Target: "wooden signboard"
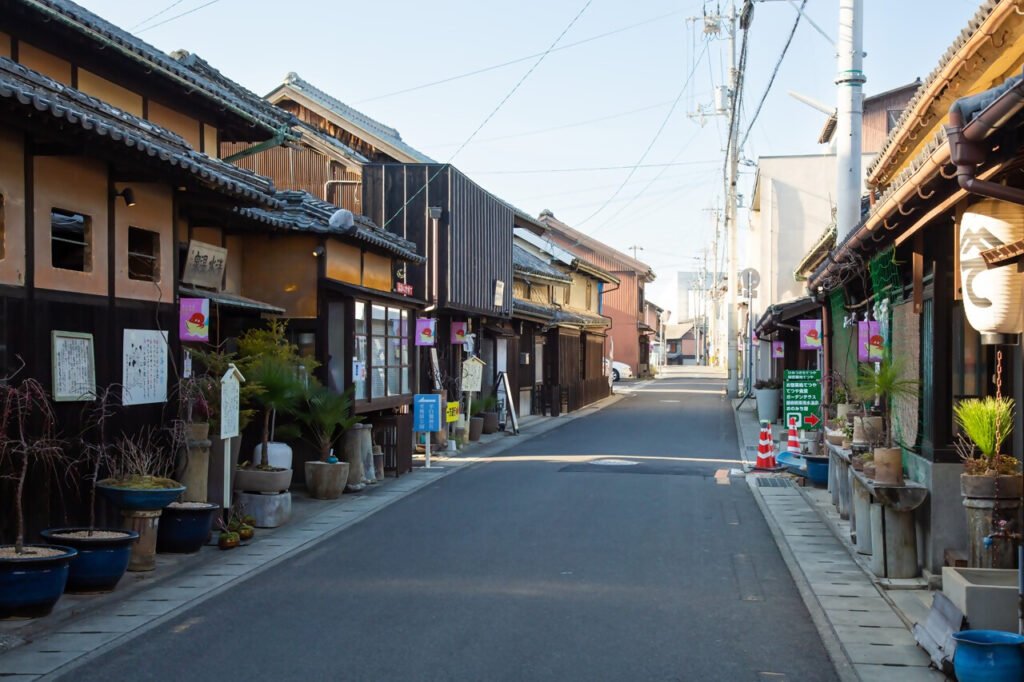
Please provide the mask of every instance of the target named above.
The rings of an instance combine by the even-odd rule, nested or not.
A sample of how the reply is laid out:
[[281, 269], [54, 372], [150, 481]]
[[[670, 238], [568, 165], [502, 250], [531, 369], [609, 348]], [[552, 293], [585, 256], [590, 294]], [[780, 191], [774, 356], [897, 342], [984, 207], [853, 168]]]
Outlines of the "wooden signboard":
[[96, 390], [93, 334], [61, 331], [54, 330], [51, 335], [52, 341], [52, 392], [54, 401], [89, 401], [95, 397]]

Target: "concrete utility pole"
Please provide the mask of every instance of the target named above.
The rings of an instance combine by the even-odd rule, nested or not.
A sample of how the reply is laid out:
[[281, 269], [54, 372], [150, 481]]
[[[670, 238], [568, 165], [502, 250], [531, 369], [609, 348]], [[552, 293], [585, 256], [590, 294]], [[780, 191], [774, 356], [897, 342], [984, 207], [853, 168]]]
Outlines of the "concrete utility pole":
[[861, 175], [863, 96], [862, 87], [866, 79], [862, 70], [863, 60], [863, 9], [862, 0], [839, 0], [839, 39], [837, 47], [837, 122], [836, 135], [837, 191], [837, 238], [840, 242], [860, 222], [861, 206]]
[[638, 251], [642, 251], [645, 249], [641, 246], [637, 245], [632, 246], [627, 249], [632, 251], [634, 260], [638, 260]]
[[730, 5], [728, 18], [731, 101], [730, 129], [731, 135], [728, 146], [726, 212], [726, 232], [728, 240], [728, 258], [727, 275], [728, 297], [726, 314], [727, 354], [727, 390], [729, 397], [739, 398], [737, 333], [738, 323], [738, 307], [737, 216], [737, 180], [739, 160], [738, 131], [740, 108], [736, 99], [740, 96], [739, 87], [740, 74], [736, 66], [736, 40], [738, 15], [733, 1]]

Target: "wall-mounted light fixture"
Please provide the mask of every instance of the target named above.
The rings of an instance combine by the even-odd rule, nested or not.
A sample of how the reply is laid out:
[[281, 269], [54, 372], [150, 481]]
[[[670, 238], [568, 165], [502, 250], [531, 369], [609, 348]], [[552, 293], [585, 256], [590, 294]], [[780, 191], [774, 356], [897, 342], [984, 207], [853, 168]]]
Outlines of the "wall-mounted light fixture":
[[318, 258], [324, 256], [326, 251], [323, 245], [317, 245], [312, 252], [313, 256]]
[[127, 207], [134, 207], [136, 204], [134, 192], [130, 187], [125, 187], [122, 191], [114, 193], [114, 198], [119, 197], [123, 198]]

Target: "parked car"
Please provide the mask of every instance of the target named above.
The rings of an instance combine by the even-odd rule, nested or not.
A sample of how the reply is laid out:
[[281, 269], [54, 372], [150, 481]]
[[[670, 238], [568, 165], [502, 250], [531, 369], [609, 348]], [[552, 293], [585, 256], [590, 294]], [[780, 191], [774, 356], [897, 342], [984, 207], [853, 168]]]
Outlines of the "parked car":
[[[612, 381], [616, 382], [624, 378], [633, 378], [633, 373], [631, 368], [628, 364], [616, 361], [612, 361], [610, 375]], [[604, 360], [604, 371], [608, 375], [609, 361], [606, 357]]]

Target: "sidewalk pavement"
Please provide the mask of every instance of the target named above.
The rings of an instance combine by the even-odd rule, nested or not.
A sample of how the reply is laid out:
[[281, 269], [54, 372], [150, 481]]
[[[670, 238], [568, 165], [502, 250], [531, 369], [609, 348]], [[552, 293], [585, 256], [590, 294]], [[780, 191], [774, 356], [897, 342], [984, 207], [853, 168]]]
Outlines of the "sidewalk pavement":
[[[923, 590], [886, 591], [862, 564], [848, 542], [849, 534], [838, 523], [838, 513], [830, 520], [831, 497], [825, 490], [802, 486], [789, 474], [757, 474], [750, 472], [747, 481], [787, 564], [841, 680], [871, 682], [941, 682], [946, 677], [929, 666], [929, 657], [916, 643], [909, 627], [927, 615], [930, 594]], [[755, 459], [759, 429], [753, 405], [748, 401], [735, 413], [741, 455], [749, 471]], [[903, 587], [916, 587], [918, 581], [908, 581]]]
[[336, 501], [315, 501], [301, 494], [293, 496], [293, 516], [287, 525], [274, 529], [258, 529], [253, 542], [226, 552], [207, 545], [197, 555], [157, 555], [157, 569], [149, 573], [128, 573], [114, 592], [97, 595], [64, 595], [50, 616], [26, 621], [0, 621], [0, 678], [26, 681], [50, 679], [174, 618], [186, 610], [282, 562], [295, 559], [300, 552], [307, 550], [405, 497], [476, 462], [501, 453], [578, 418], [587, 416], [620, 400], [623, 395], [613, 395], [578, 411], [557, 417], [524, 418], [518, 437], [507, 431], [489, 435], [456, 454], [442, 453], [425, 469], [422, 455], [411, 473], [373, 485], [358, 493], [344, 495]]

